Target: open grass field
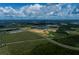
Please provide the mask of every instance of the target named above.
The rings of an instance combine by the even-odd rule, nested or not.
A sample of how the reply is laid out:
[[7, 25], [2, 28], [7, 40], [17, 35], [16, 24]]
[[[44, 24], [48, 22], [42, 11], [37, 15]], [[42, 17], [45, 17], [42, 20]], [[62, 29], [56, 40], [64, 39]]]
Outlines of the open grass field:
[[23, 31], [25, 32], [21, 32], [12, 34], [5, 34], [3, 38], [4, 38], [7, 43], [10, 42], [22, 41], [31, 40], [37, 40], [42, 38], [43, 40], [43, 37], [36, 33], [27, 31]]
[[[43, 30], [35, 29], [28, 29], [30, 30], [25, 30], [21, 32], [15, 33], [10, 34], [12, 33], [5, 33], [1, 34], [0, 32], [1, 36], [0, 34], [0, 41], [2, 39], [3, 42], [1, 43], [6, 44], [6, 45], [1, 46], [0, 44], [0, 55], [35, 55], [33, 54], [39, 55], [39, 54], [43, 55], [48, 54], [46, 55], [51, 54], [51, 55], [54, 54], [79, 54], [79, 51], [77, 51], [73, 50], [75, 51], [67, 49], [61, 47], [49, 42], [44, 38], [48, 36], [45, 35], [49, 33], [48, 32]], [[64, 35], [61, 35], [58, 37], [62, 36]]]
[[24, 32], [15, 33], [11, 34], [7, 33], [8, 34], [3, 34], [3, 36], [1, 35], [2, 38], [0, 39], [3, 39], [4, 43], [2, 44], [6, 43], [6, 45], [0, 48], [0, 52], [1, 56], [3, 54], [15, 54], [13, 55], [18, 54], [31, 54], [31, 50], [37, 46], [37, 45], [46, 43], [48, 42], [44, 39], [46, 38], [43, 38], [43, 36], [37, 33], [28, 31], [24, 31]]

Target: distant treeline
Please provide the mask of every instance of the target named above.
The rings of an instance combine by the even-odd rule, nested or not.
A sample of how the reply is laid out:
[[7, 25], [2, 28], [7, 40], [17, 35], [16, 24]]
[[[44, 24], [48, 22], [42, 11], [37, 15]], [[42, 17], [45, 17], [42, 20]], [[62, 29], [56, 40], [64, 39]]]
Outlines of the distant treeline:
[[63, 23], [70, 24], [78, 24], [79, 26], [79, 20], [33, 20], [35, 19], [31, 20], [30, 19], [28, 20], [0, 20], [0, 27], [5, 27], [7, 25], [18, 25], [16, 24], [25, 25], [44, 25], [53, 24], [51, 25], [55, 24], [59, 24]]

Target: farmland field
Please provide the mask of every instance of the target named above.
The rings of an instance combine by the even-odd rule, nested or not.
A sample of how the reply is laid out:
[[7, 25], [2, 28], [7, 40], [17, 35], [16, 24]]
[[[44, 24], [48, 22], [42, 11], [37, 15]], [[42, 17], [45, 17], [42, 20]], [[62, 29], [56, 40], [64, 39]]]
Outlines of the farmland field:
[[43, 37], [44, 36], [39, 35], [39, 34], [27, 31], [22, 32], [18, 33], [8, 34], [10, 33], [3, 35], [3, 38], [5, 42], [2, 44], [6, 44], [6, 45], [0, 48], [0, 54], [30, 54], [30, 52], [36, 45], [43, 44], [47, 42]]
[[[56, 29], [57, 28], [51, 28], [53, 27], [46, 29], [38, 29], [36, 28], [32, 29], [34, 28], [29, 28], [27, 27], [21, 28], [22, 32], [14, 32], [17, 30], [8, 31], [0, 32], [0, 41], [1, 39], [0, 44], [0, 55], [41, 55], [39, 54], [44, 55], [48, 55], [53, 54], [51, 55], [56, 54], [79, 54], [79, 51], [67, 49], [60, 46], [54, 44], [48, 41], [49, 40], [45, 39], [49, 37], [52, 41], [53, 37], [54, 39], [55, 40], [60, 43], [64, 43], [70, 45], [72, 44], [72, 46], [79, 47], [79, 43], [78, 45], [79, 39], [78, 41], [79, 35], [77, 34], [76, 33], [78, 33], [77, 29], [76, 27], [74, 31], [70, 30], [67, 31], [65, 28], [66, 27], [64, 24], [64, 28], [60, 26], [60, 27]], [[53, 35], [51, 38], [50, 35]], [[61, 27], [61, 31], [60, 29]], [[73, 36], [71, 36], [72, 34]], [[74, 36], [75, 34], [76, 36]], [[75, 30], [75, 33], [74, 32]], [[77, 40], [74, 40], [75, 39]]]

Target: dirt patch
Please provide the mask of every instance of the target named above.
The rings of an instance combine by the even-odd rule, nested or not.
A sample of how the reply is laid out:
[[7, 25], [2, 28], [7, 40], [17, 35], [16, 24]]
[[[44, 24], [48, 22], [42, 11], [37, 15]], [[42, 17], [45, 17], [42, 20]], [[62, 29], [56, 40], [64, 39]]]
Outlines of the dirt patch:
[[42, 35], [43, 36], [47, 36], [48, 35], [48, 31], [47, 30], [35, 29], [30, 29], [27, 31], [38, 33]]

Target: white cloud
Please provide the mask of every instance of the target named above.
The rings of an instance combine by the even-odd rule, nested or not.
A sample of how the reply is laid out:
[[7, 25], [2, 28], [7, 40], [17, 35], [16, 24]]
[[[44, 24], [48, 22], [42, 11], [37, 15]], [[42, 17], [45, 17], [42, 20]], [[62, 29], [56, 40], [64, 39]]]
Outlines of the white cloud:
[[39, 9], [43, 6], [39, 4], [34, 4], [36, 5], [30, 5], [28, 9], [29, 10], [41, 10]]
[[20, 11], [26, 15], [26, 17], [36, 17], [34, 16], [38, 17], [41, 13], [42, 12], [44, 11], [41, 11], [41, 8], [43, 8], [43, 6], [39, 4], [35, 4], [33, 5], [25, 6], [20, 9]]
[[[47, 5], [34, 4], [32, 5], [27, 5], [22, 7], [18, 9], [16, 8], [6, 6], [8, 7], [0, 7], [0, 17], [3, 16], [3, 17], [7, 16], [8, 17], [12, 17], [16, 18], [19, 17], [23, 18], [23, 17], [28, 19], [33, 18], [39, 19], [38, 18], [40, 19], [43, 18], [45, 19], [46, 18], [50, 19], [48, 18], [53, 18], [55, 16], [59, 16], [57, 17], [61, 16], [62, 17], [67, 16], [71, 16], [72, 15], [73, 17], [73, 12], [72, 14], [73, 10], [77, 7], [73, 7], [73, 6], [69, 4], [64, 8], [61, 7], [65, 4], [49, 4], [46, 6]], [[75, 10], [78, 11], [79, 11], [79, 9]], [[78, 14], [77, 13], [77, 15], [78, 15]]]

